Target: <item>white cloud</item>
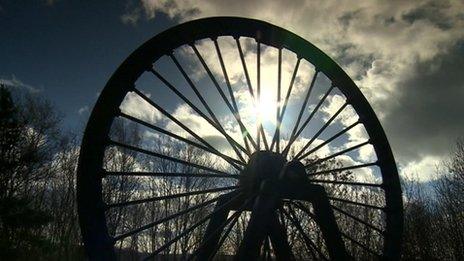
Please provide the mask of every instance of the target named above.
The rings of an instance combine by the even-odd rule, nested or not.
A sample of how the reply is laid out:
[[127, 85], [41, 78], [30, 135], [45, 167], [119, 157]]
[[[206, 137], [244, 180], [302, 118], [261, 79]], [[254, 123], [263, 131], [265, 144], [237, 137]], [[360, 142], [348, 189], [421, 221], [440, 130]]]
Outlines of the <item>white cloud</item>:
[[405, 165], [400, 165], [400, 173], [405, 177], [422, 182], [430, 181], [439, 177], [438, 175], [437, 169], [440, 163], [443, 162], [444, 158], [438, 157], [426, 156], [417, 161], [413, 161], [409, 162]]
[[[348, 141], [344, 144], [343, 148], [348, 148], [359, 144], [368, 140], [369, 137], [363, 125], [358, 125], [346, 133]], [[346, 98], [340, 95], [336, 94], [327, 98], [327, 105], [321, 109], [325, 114], [324, 120], [327, 121], [341, 108], [346, 101]], [[359, 117], [351, 106], [346, 106], [341, 112], [334, 120], [334, 122], [338, 122], [345, 128], [354, 123], [359, 119]], [[372, 145], [368, 144], [368, 145], [363, 146], [356, 150], [358, 159], [364, 162], [372, 162], [376, 160], [376, 155]]]
[[[421, 72], [416, 65], [421, 64], [430, 67], [430, 72], [443, 70], [442, 64], [435, 62], [453, 51], [457, 43], [464, 40], [464, 20], [462, 16], [464, 1], [390, 1], [386, 2], [360, 1], [245, 1], [179, 0], [169, 1], [143, 0], [140, 6], [145, 12], [146, 18], [151, 19], [158, 13], [163, 13], [174, 19], [181, 21], [210, 16], [243, 16], [264, 20], [288, 29], [307, 39], [334, 58], [349, 74], [356, 82], [370, 102], [385, 127], [400, 165], [407, 166], [410, 170], [415, 164], [419, 167], [428, 166], [443, 153], [443, 146], [438, 144], [446, 144], [455, 139], [454, 135], [464, 130], [463, 124], [440, 123], [440, 133], [427, 131], [435, 128], [407, 126], [411, 124], [423, 124], [413, 120], [431, 117], [428, 110], [422, 109], [407, 110], [401, 109], [409, 99], [420, 97], [424, 91], [410, 84], [421, 85]], [[245, 84], [240, 60], [236, 58], [236, 46], [223, 40], [219, 42], [225, 53], [224, 57], [233, 83]], [[275, 70], [268, 61], [275, 61], [276, 54], [264, 53], [261, 60], [267, 65], [262, 67], [263, 73], [270, 76], [263, 80], [263, 86], [275, 83]], [[433, 106], [437, 112], [432, 115], [451, 115], [460, 105], [450, 106]], [[246, 43], [245, 39], [241, 39], [247, 61], [251, 64], [255, 55], [252, 45]], [[365, 138], [362, 130], [354, 129], [349, 134], [350, 144]], [[284, 82], [289, 81], [293, 67], [292, 62], [283, 64]], [[203, 52], [206, 62], [218, 64], [214, 52]], [[359, 154], [360, 159], [365, 160], [371, 159], [374, 155], [364, 147]], [[462, 89], [462, 82], [452, 89], [447, 97], [459, 97], [457, 90]], [[239, 102], [246, 103], [246, 91], [236, 89]], [[340, 122], [346, 126], [348, 120], [352, 120], [352, 115], [342, 113]], [[219, 65], [211, 67], [216, 75], [222, 75]], [[334, 95], [331, 99], [334, 105], [339, 104], [341, 100]], [[256, 66], [249, 66], [250, 74], [254, 78]], [[413, 130], [406, 140], [402, 138], [408, 130]], [[429, 98], [419, 101], [434, 105]], [[326, 110], [333, 113], [335, 108], [330, 105]], [[399, 118], [412, 120], [395, 121]], [[431, 120], [438, 120], [444, 117], [436, 117]], [[431, 143], [427, 140], [441, 141]], [[198, 43], [201, 52], [202, 43]], [[243, 110], [250, 112], [249, 107]], [[271, 94], [270, 99], [275, 100]]]
[[81, 115], [89, 113], [89, 106], [85, 105], [87, 106], [84, 106], [78, 109], [78, 114]]
[[[331, 146], [327, 145], [322, 146], [322, 147], [306, 157], [304, 158], [309, 158], [309, 159], [317, 157], [318, 158], [322, 158], [327, 156], [333, 153]], [[304, 138], [300, 138], [293, 143], [295, 144], [291, 147], [295, 149], [295, 153], [298, 153], [307, 143], [310, 139]], [[311, 146], [306, 150], [304, 151], [306, 152], [319, 145], [324, 142], [324, 140], [316, 138], [313, 142]]]
[[[121, 111], [127, 114], [148, 122], [151, 123], [155, 123], [162, 118], [161, 113], [148, 103], [136, 94], [130, 91], [126, 96], [120, 106]], [[148, 97], [152, 96], [149, 94], [144, 94]]]
[[24, 83], [24, 82], [19, 79], [14, 75], [12, 75], [10, 79], [6, 78], [0, 79], [0, 84], [5, 85], [9, 87], [15, 87], [13, 88], [23, 89], [29, 92], [34, 93], [40, 92], [41, 90], [29, 84]]
[[[379, 177], [375, 176], [372, 168], [368, 167], [364, 167], [366, 168], [361, 168], [353, 170], [351, 171], [355, 174], [353, 176], [355, 181], [359, 182], [380, 183]], [[362, 164], [363, 163], [355, 160], [351, 157], [347, 155], [341, 155], [336, 157], [337, 160], [344, 166], [353, 166]]]
[[[261, 50], [261, 64], [260, 68], [261, 76], [261, 92], [258, 104], [253, 100], [249, 90], [236, 42], [232, 37], [219, 37], [218, 41], [231, 85], [234, 92], [234, 96], [238, 105], [241, 117], [247, 129], [251, 132], [257, 128], [257, 117], [264, 123], [273, 127], [276, 123], [275, 115], [277, 94], [276, 91], [277, 86], [278, 58], [278, 53], [277, 49], [262, 45]], [[210, 69], [219, 83], [225, 86], [225, 80], [214, 45], [212, 41], [207, 40], [196, 42], [196, 47]], [[254, 39], [248, 38], [240, 38], [240, 42], [246, 62], [252, 88], [255, 97], [257, 97], [257, 45]], [[314, 73], [314, 69], [312, 65], [305, 61], [301, 61], [292, 91], [290, 102], [295, 102], [295, 99], [301, 99], [301, 95], [308, 86]], [[296, 55], [286, 50], [283, 51], [282, 69], [281, 104], [289, 87], [296, 61]], [[191, 47], [183, 46], [177, 52], [177, 56], [185, 56], [189, 62], [188, 66], [194, 68], [190, 72], [193, 79], [198, 82], [202, 79], [210, 80]], [[268, 140], [272, 139], [274, 129], [265, 128], [264, 131]], [[229, 120], [235, 123], [235, 118], [224, 116]]]
[[[227, 155], [232, 156], [234, 155], [232, 149], [229, 144], [225, 137], [214, 127], [203, 118], [197, 114], [186, 104], [180, 104], [175, 110], [172, 114], [173, 116], [193, 132], [211, 145], [216, 148], [221, 152]], [[166, 125], [166, 129], [170, 131], [186, 138], [196, 139], [181, 127], [175, 123], [169, 120]], [[240, 144], [241, 138], [239, 132], [236, 128], [234, 129], [227, 129], [227, 126], [225, 126], [227, 133], [232, 137]], [[201, 143], [200, 140], [196, 142]]]

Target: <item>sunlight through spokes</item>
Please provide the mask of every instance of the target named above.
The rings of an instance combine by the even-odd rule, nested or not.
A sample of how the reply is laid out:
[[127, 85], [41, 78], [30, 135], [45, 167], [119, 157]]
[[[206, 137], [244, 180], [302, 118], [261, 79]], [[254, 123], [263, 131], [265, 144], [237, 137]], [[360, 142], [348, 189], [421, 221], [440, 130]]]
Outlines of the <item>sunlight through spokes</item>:
[[268, 90], [264, 89], [261, 95], [256, 107], [255, 108], [255, 113], [257, 116], [257, 118], [261, 123], [266, 124], [272, 123], [271, 124], [275, 125], [276, 119], [276, 102], [273, 98], [271, 92]]

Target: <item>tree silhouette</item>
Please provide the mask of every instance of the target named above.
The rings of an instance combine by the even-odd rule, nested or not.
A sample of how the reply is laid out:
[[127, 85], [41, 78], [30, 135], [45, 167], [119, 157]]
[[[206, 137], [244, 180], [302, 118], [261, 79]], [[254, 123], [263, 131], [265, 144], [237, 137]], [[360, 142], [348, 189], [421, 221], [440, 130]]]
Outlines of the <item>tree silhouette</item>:
[[[49, 240], [36, 231], [51, 221], [51, 215], [42, 210], [37, 208], [35, 202], [35, 183], [46, 177], [48, 172], [43, 163], [49, 158], [50, 149], [42, 134], [52, 129], [54, 125], [48, 125], [53, 121], [43, 121], [40, 125], [42, 129], [35, 129], [32, 123], [42, 119], [27, 118], [15, 104], [9, 90], [4, 86], [0, 86], [0, 259], [23, 258], [27, 254], [34, 253], [43, 254], [50, 246]], [[32, 115], [39, 115], [40, 111], [35, 111]]]

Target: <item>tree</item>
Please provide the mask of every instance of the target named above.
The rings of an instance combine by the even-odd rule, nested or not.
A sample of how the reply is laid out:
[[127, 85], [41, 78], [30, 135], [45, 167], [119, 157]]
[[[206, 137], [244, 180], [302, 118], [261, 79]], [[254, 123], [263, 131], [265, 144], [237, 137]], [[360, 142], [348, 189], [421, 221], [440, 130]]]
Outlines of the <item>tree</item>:
[[77, 137], [71, 136], [68, 140], [64, 141], [60, 147], [59, 152], [55, 154], [51, 163], [52, 174], [47, 180], [43, 182], [43, 186], [47, 189], [41, 203], [53, 217], [53, 222], [50, 222], [44, 229], [43, 233], [50, 241], [54, 248], [53, 255], [54, 259], [61, 260], [83, 260], [83, 252], [80, 246], [81, 237], [78, 222], [76, 196], [75, 187], [76, 189], [76, 171], [79, 153]]
[[436, 242], [433, 240], [436, 235], [435, 227], [436, 223], [433, 217], [434, 213], [433, 200], [427, 192], [422, 184], [410, 179], [405, 179], [403, 182], [403, 190], [406, 198], [404, 206], [403, 258], [407, 260], [419, 259], [428, 260], [437, 258], [434, 250]]
[[437, 213], [439, 217], [441, 228], [446, 236], [445, 240], [450, 243], [446, 247], [450, 258], [456, 260], [464, 260], [464, 139], [458, 139], [454, 153], [450, 161], [445, 163], [446, 168], [445, 172], [434, 187], [437, 199]]
[[406, 200], [404, 206], [405, 219], [403, 253], [403, 258], [407, 260], [413, 259], [436, 260], [464, 260], [464, 254], [464, 141], [461, 139], [457, 139], [456, 148], [449, 161], [443, 163], [437, 170], [438, 177], [436, 181], [429, 183], [419, 183], [413, 180], [403, 180], [403, 184]]
[[44, 190], [38, 184], [46, 179], [51, 173], [49, 166], [55, 148], [58, 143], [56, 137], [58, 130], [57, 125], [59, 121], [52, 107], [49, 103], [36, 99], [30, 96], [25, 97], [16, 105], [10, 91], [3, 84], [0, 88], [0, 258], [20, 258], [32, 253], [45, 255], [46, 251], [50, 248], [50, 242], [39, 232], [42, 227], [51, 221], [51, 217], [44, 209], [39, 207], [42, 202]]

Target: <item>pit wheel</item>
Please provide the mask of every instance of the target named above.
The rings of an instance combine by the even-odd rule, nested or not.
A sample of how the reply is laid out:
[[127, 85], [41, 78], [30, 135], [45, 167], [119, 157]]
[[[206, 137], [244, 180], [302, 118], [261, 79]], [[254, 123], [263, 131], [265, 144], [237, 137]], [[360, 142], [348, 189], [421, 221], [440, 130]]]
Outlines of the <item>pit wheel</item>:
[[402, 197], [396, 165], [384, 132], [371, 107], [354, 83], [340, 67], [326, 55], [304, 39], [286, 30], [261, 21], [241, 18], [218, 17], [197, 20], [178, 25], [150, 39], [126, 59], [110, 79], [99, 97], [88, 122], [82, 142], [78, 171], [77, 195], [80, 224], [86, 251], [91, 259], [110, 259], [136, 257], [141, 259], [176, 258], [203, 260], [233, 256], [237, 259], [291, 260], [296, 259], [399, 259], [402, 228]]

